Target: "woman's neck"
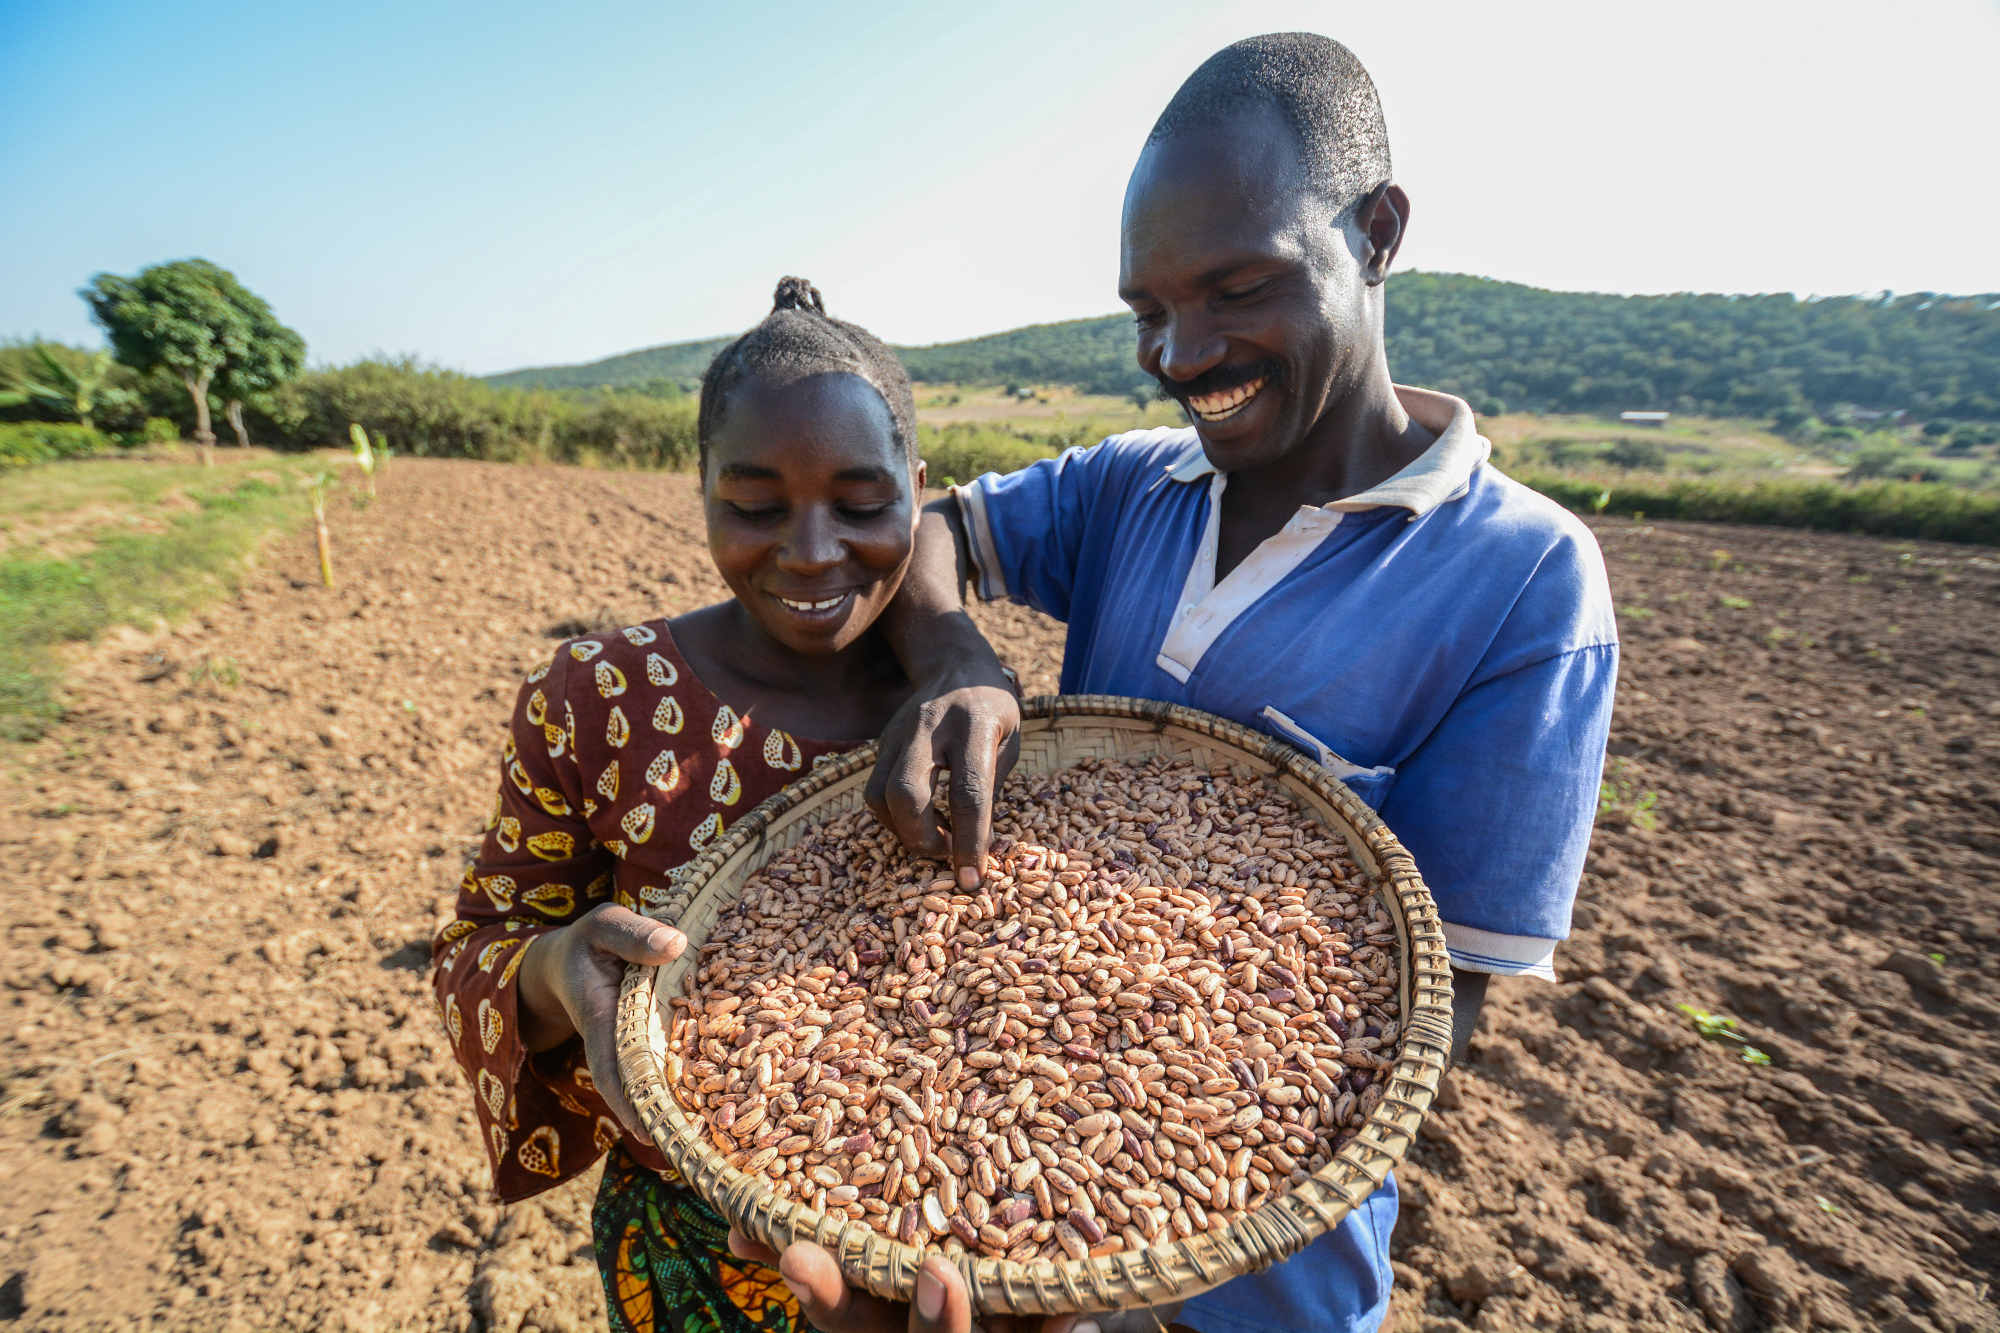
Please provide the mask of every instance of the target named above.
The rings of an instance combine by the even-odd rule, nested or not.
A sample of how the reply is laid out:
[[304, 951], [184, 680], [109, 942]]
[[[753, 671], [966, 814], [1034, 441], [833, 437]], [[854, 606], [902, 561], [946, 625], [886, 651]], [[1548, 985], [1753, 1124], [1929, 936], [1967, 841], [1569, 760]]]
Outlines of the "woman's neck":
[[674, 618], [668, 625], [676, 645], [702, 684], [739, 714], [805, 738], [829, 741], [858, 741], [876, 737], [910, 691], [909, 683], [888, 645], [872, 627], [850, 646], [828, 655], [801, 654], [774, 639], [733, 599]]

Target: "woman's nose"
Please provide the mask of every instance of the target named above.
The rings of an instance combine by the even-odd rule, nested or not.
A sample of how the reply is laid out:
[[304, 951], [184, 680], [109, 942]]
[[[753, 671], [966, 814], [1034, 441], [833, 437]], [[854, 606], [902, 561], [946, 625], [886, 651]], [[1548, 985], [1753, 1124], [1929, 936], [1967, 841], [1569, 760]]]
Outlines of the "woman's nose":
[[779, 553], [779, 560], [788, 569], [811, 572], [825, 569], [838, 564], [845, 558], [845, 547], [838, 537], [831, 513], [816, 507], [807, 507], [797, 511]]

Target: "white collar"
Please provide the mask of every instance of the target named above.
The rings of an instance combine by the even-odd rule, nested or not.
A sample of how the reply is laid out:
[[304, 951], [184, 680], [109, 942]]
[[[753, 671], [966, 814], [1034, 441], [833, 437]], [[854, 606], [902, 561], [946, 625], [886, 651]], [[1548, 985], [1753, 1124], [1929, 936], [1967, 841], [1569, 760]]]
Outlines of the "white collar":
[[[1490, 455], [1491, 443], [1479, 434], [1469, 404], [1454, 396], [1396, 384], [1396, 396], [1414, 421], [1438, 436], [1432, 445], [1406, 468], [1364, 493], [1321, 506], [1328, 510], [1350, 512], [1385, 506], [1405, 506], [1417, 518], [1465, 491], [1474, 469]], [[1217, 472], [1197, 440], [1190, 453], [1167, 469], [1167, 476], [1176, 482], [1194, 482]]]

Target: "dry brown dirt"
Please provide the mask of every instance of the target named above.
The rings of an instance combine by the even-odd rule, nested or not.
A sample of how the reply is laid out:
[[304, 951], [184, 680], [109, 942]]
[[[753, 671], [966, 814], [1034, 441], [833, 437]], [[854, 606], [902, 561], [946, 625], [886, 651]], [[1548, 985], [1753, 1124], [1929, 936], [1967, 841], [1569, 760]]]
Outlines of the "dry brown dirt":
[[[0, 1325], [25, 1329], [595, 1329], [604, 1325], [588, 1231], [589, 1179], [512, 1209], [492, 1203], [465, 1093], [427, 997], [428, 943], [491, 796], [495, 752], [517, 679], [562, 635], [690, 608], [718, 597], [688, 478], [400, 460], [372, 509], [335, 509], [337, 590], [318, 587], [309, 538], [278, 541], [237, 597], [166, 633], [126, 634], [75, 655], [70, 717], [41, 743], [13, 754], [0, 825], [11, 898], [0, 981]], [[1971, 1330], [1994, 1325], [1988, 1284], [2000, 1259], [2000, 1058], [1994, 875], [2000, 867], [2000, 564], [1982, 551], [1776, 531], [1615, 522], [1600, 526], [1627, 630], [1614, 754], [1620, 800], [1598, 835], [1559, 985], [1500, 981], [1473, 1049], [1405, 1169], [1396, 1330], [1818, 1327]], [[1053, 688], [1060, 628], [1007, 607], [981, 615], [1032, 694]], [[1696, 1035], [1678, 1004], [1733, 1017], [1768, 1068]]]

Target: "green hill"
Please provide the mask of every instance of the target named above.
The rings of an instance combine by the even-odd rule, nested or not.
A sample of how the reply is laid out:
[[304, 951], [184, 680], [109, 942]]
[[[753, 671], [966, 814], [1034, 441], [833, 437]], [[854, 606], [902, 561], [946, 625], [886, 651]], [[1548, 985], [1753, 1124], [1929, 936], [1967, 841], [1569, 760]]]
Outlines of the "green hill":
[[[1644, 408], [1723, 415], [1768, 414], [1793, 405], [1827, 410], [1838, 404], [1909, 409], [1916, 417], [2000, 418], [2000, 295], [1797, 298], [1784, 294], [1630, 296], [1559, 292], [1462, 275], [1412, 272], [1391, 279], [1387, 318], [1390, 363], [1398, 379], [1458, 393], [1484, 409], [1601, 412]], [[1122, 394], [1150, 384], [1133, 363], [1134, 327], [1126, 314], [1028, 327], [960, 342], [897, 349], [916, 380], [973, 384], [1070, 383], [1088, 392]], [[561, 388], [636, 387], [667, 380], [691, 389], [723, 338], [651, 348], [587, 365], [518, 371], [488, 379], [496, 385]]]
[[645, 349], [586, 364], [531, 368], [485, 377], [488, 384], [509, 388], [586, 389], [607, 387], [637, 390], [669, 381], [684, 391], [693, 391], [714, 354], [733, 340], [729, 337], [714, 337], [700, 340]]

